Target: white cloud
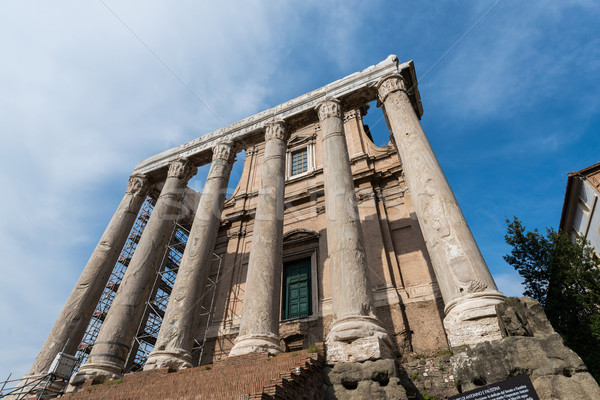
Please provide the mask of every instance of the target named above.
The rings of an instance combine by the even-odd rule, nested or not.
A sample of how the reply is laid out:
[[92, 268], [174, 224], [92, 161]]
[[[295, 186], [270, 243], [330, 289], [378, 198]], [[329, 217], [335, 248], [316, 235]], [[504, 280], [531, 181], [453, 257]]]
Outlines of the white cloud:
[[[31, 364], [125, 188], [128, 176], [139, 161], [147, 157], [274, 105], [268, 99], [277, 91], [294, 89], [296, 82], [274, 79], [289, 45], [288, 39], [306, 23], [295, 15], [307, 13], [324, 20], [333, 21], [328, 9], [323, 10], [314, 3], [293, 6], [256, 1], [214, 3], [149, 1], [83, 3], [74, 1], [44, 3], [24, 1], [0, 4], [0, 55], [0, 121], [2, 141], [0, 148], [0, 182], [3, 192], [0, 208], [0, 250], [3, 256], [0, 268], [4, 288], [0, 292], [0, 309], [3, 322], [0, 331], [0, 379], [10, 371], [21, 376]], [[340, 22], [326, 25], [326, 36], [336, 37], [341, 46], [330, 48], [309, 31], [304, 36], [311, 48], [321, 48], [339, 66], [344, 65], [353, 48], [344, 40], [353, 34], [354, 27]], [[349, 11], [344, 11], [345, 18], [359, 18]]]

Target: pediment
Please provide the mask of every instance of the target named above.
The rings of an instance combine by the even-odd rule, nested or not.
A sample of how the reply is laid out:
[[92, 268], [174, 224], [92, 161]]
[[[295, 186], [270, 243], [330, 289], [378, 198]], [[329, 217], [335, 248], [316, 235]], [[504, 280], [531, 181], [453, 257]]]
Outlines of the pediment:
[[307, 144], [311, 142], [315, 137], [315, 134], [298, 134], [296, 135], [291, 137], [288, 142], [288, 147], [294, 147], [303, 144]]
[[300, 228], [298, 229], [294, 229], [285, 233], [283, 236], [283, 241], [286, 242], [303, 240], [307, 240], [318, 239], [319, 233], [316, 231], [309, 229]]

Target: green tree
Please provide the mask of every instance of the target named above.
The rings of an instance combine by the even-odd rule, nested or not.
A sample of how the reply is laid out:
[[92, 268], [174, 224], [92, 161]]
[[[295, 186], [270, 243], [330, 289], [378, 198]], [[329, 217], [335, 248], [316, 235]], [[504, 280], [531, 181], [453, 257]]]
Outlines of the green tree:
[[517, 270], [524, 279], [524, 294], [538, 300], [544, 308], [549, 320], [555, 329], [563, 338], [566, 345], [579, 354], [596, 380], [600, 383], [600, 263], [593, 249], [585, 239], [581, 237], [574, 240], [566, 233], [547, 228], [545, 236], [536, 230], [528, 231], [518, 218], [514, 216], [513, 221], [506, 220], [508, 227], [505, 240], [512, 248], [511, 253], [504, 256], [505, 261]]

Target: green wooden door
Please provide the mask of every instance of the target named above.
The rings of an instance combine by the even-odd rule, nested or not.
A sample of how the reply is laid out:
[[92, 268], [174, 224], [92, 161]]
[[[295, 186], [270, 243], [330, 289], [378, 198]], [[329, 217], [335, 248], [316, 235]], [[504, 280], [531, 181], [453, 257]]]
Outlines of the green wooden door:
[[311, 293], [311, 267], [310, 258], [290, 262], [284, 263], [284, 290], [282, 319], [289, 319], [308, 316], [312, 314]]

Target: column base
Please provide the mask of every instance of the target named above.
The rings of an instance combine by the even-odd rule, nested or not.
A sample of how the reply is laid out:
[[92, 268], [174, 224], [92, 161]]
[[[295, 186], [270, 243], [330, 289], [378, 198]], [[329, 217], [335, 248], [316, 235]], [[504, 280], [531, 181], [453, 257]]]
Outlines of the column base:
[[251, 353], [260, 352], [268, 352], [271, 354], [281, 353], [283, 350], [280, 345], [280, 341], [278, 335], [246, 335], [237, 337], [235, 343], [229, 354], [229, 357], [238, 356]]
[[501, 293], [495, 290], [487, 290], [487, 291], [469, 294], [453, 300], [446, 305], [445, 310], [444, 326], [450, 346], [453, 348], [465, 345], [471, 345], [487, 341], [497, 340], [502, 338], [495, 308], [496, 305], [503, 302], [506, 297]]
[[123, 378], [123, 373], [121, 367], [108, 364], [91, 363], [89, 364], [84, 364], [77, 373], [72, 376], [67, 389], [67, 392], [75, 392], [86, 380], [100, 380], [105, 381]]
[[362, 362], [370, 360], [388, 359], [393, 357], [393, 346], [390, 338], [378, 319], [372, 316], [362, 316], [358, 315], [341, 318], [336, 320], [331, 324], [325, 345], [327, 363], [334, 364], [345, 362]]
[[173, 370], [178, 370], [192, 367], [192, 357], [190, 353], [183, 349], [172, 349], [168, 350], [157, 350], [150, 353], [143, 369], [145, 371], [167, 367]]

